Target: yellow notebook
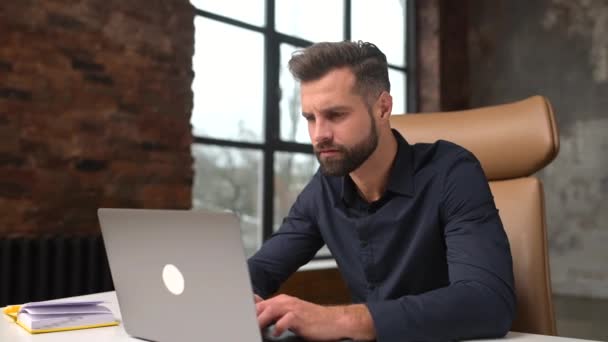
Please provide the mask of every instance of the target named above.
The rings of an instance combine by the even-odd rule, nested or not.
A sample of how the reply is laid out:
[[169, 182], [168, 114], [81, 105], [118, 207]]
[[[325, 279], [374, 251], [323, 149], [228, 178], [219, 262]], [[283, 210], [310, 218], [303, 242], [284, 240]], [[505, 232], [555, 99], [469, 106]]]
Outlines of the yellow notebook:
[[109, 309], [102, 305], [103, 301], [79, 301], [71, 299], [64, 300], [56, 300], [41, 302], [33, 302], [20, 305], [16, 305], [8, 306], [3, 309], [4, 313], [9, 316], [20, 326], [32, 334], [93, 328], [118, 325], [119, 321], [117, 320]]

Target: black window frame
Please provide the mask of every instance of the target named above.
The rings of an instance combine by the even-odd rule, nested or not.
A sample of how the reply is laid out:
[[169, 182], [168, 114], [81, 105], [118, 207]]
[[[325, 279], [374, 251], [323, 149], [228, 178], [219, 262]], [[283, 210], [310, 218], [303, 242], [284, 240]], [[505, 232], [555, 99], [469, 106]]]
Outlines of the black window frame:
[[[265, 70], [264, 85], [264, 138], [263, 142], [258, 143], [198, 136], [193, 136], [193, 145], [206, 145], [250, 149], [263, 152], [262, 191], [262, 241], [268, 239], [274, 231], [273, 227], [274, 209], [274, 177], [275, 153], [279, 152], [313, 154], [312, 145], [303, 143], [285, 141], [281, 140], [280, 131], [280, 45], [286, 43], [301, 49], [314, 43], [311, 41], [275, 31], [275, 0], [265, 0], [265, 25], [261, 27], [194, 7], [195, 15], [240, 28], [263, 34], [264, 38], [264, 66]], [[404, 0], [406, 5], [404, 6], [405, 30], [405, 57], [404, 66], [400, 66], [389, 64], [389, 69], [403, 72], [406, 77], [406, 109], [408, 113], [417, 112], [417, 87], [415, 67], [415, 0]], [[344, 40], [351, 40], [351, 0], [344, 0]], [[334, 259], [330, 256], [318, 256], [314, 259]]]

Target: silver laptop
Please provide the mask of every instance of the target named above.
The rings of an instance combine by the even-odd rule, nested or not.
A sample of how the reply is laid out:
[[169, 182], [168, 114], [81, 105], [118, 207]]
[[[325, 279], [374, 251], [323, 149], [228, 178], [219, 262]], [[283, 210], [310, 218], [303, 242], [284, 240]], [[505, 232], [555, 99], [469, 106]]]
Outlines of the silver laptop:
[[154, 341], [218, 341], [261, 342], [262, 338], [257, 322], [253, 297], [240, 232], [239, 222], [233, 214], [204, 211], [113, 209], [101, 208], [98, 212], [102, 233], [125, 329], [131, 336]]

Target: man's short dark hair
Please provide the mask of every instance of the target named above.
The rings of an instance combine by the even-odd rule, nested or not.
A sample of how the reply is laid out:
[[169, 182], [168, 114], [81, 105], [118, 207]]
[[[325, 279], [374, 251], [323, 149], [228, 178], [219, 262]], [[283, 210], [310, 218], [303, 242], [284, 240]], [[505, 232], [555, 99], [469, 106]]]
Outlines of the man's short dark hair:
[[302, 82], [318, 80], [332, 70], [338, 68], [346, 67], [350, 68], [356, 79], [355, 90], [362, 96], [368, 105], [383, 91], [390, 92], [390, 84], [388, 76], [388, 68], [386, 56], [374, 44], [360, 41], [356, 42], [344, 41], [342, 42], [323, 42], [314, 44], [304, 49], [296, 51], [289, 62], [289, 70], [296, 79]]

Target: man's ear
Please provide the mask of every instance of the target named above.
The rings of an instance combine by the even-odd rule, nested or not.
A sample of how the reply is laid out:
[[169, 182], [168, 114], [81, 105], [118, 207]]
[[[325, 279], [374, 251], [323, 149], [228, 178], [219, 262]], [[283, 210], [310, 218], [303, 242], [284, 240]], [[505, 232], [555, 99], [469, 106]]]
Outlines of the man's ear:
[[378, 104], [379, 106], [380, 118], [384, 119], [388, 119], [390, 116], [392, 112], [392, 96], [386, 91], [384, 91], [380, 94]]

